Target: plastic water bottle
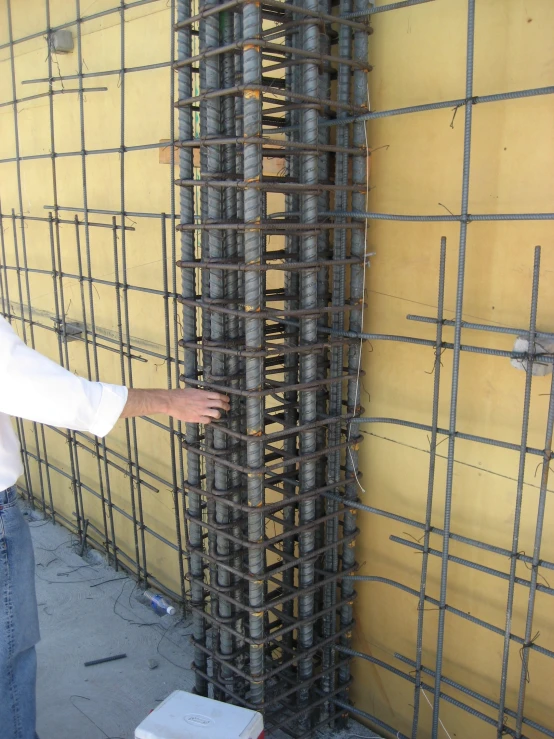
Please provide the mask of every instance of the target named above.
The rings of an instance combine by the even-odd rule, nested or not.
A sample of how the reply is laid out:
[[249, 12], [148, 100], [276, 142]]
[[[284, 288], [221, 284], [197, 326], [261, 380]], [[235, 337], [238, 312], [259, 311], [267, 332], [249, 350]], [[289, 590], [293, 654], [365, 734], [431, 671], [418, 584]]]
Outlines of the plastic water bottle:
[[144, 593], [144, 597], [149, 604], [150, 604], [154, 611], [160, 615], [174, 615], [176, 611], [175, 607], [170, 604], [163, 596], [147, 589]]

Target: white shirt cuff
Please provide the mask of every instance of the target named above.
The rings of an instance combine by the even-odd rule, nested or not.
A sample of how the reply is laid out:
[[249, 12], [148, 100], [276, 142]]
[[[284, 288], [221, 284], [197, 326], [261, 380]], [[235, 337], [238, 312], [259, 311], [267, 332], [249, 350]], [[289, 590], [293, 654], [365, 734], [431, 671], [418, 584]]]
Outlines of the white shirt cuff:
[[99, 405], [96, 412], [95, 417], [89, 429], [91, 433], [98, 437], [104, 437], [110, 432], [121, 415], [127, 400], [128, 392], [127, 387], [103, 383], [99, 383], [102, 388], [102, 393]]

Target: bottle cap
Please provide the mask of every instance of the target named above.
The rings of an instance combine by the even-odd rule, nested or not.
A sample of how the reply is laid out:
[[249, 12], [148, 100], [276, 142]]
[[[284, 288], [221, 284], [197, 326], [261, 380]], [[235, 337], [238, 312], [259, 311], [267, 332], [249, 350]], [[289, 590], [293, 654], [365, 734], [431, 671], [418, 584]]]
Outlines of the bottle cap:
[[176, 611], [175, 607], [171, 606], [170, 605], [167, 609], [167, 614], [169, 615], [173, 615], [177, 612]]

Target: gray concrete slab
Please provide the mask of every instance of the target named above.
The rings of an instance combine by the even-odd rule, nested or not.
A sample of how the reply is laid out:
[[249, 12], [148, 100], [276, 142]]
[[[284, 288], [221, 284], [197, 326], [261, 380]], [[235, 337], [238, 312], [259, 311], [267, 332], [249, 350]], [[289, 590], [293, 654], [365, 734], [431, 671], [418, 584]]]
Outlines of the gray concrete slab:
[[[139, 600], [135, 582], [107, 565], [100, 555], [93, 551], [80, 558], [77, 541], [67, 530], [29, 512], [36, 559], [36, 579], [42, 638], [38, 648], [38, 732], [41, 739], [133, 739], [135, 726], [174, 689], [191, 690], [194, 680], [191, 669], [192, 653], [190, 642], [191, 622], [177, 616], [161, 618]], [[349, 730], [341, 732], [317, 732], [322, 739], [371, 739], [376, 734], [354, 723]], [[126, 659], [84, 668], [84, 662], [126, 652]], [[155, 660], [159, 666], [150, 670], [149, 660]]]
[[[159, 617], [147, 606], [139, 602], [134, 581], [113, 570], [94, 552], [83, 559], [77, 554], [78, 544], [66, 529], [36, 520], [31, 525], [36, 557], [36, 579], [42, 638], [38, 648], [38, 730], [40, 739], [133, 739], [135, 726], [174, 689], [190, 690], [193, 685], [193, 674], [190, 669], [192, 655], [189, 642], [190, 622], [176, 617]], [[127, 659], [84, 668], [84, 662], [126, 652]], [[158, 667], [150, 670], [148, 660], [156, 660]]]

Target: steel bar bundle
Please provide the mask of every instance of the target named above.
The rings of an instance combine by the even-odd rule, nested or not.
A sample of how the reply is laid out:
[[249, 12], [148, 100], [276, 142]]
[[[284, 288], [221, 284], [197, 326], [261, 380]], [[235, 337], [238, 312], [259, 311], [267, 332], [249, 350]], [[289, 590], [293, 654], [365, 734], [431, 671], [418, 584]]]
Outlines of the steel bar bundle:
[[[180, 223], [183, 284], [184, 383], [228, 393], [232, 410], [211, 428], [186, 427], [189, 574], [194, 627], [196, 690], [262, 710], [271, 724], [302, 735], [343, 712], [332, 702], [336, 695], [347, 701], [350, 657], [337, 654], [336, 645], [349, 645], [353, 622], [354, 585], [341, 577], [356, 570], [353, 545], [357, 532], [355, 511], [324, 498], [325, 492], [356, 499], [358, 434], [349, 423], [359, 413], [360, 343], [356, 338], [321, 335], [320, 329], [361, 331], [365, 261], [365, 219], [354, 216], [325, 217], [327, 210], [365, 210], [367, 155], [364, 122], [341, 124], [341, 119], [367, 112], [368, 22], [341, 17], [367, 4], [343, 0], [335, 16], [328, 0], [202, 3], [195, 8], [186, 0], [178, 3], [178, 71]], [[323, 119], [337, 123], [337, 135], [317, 124]]]

